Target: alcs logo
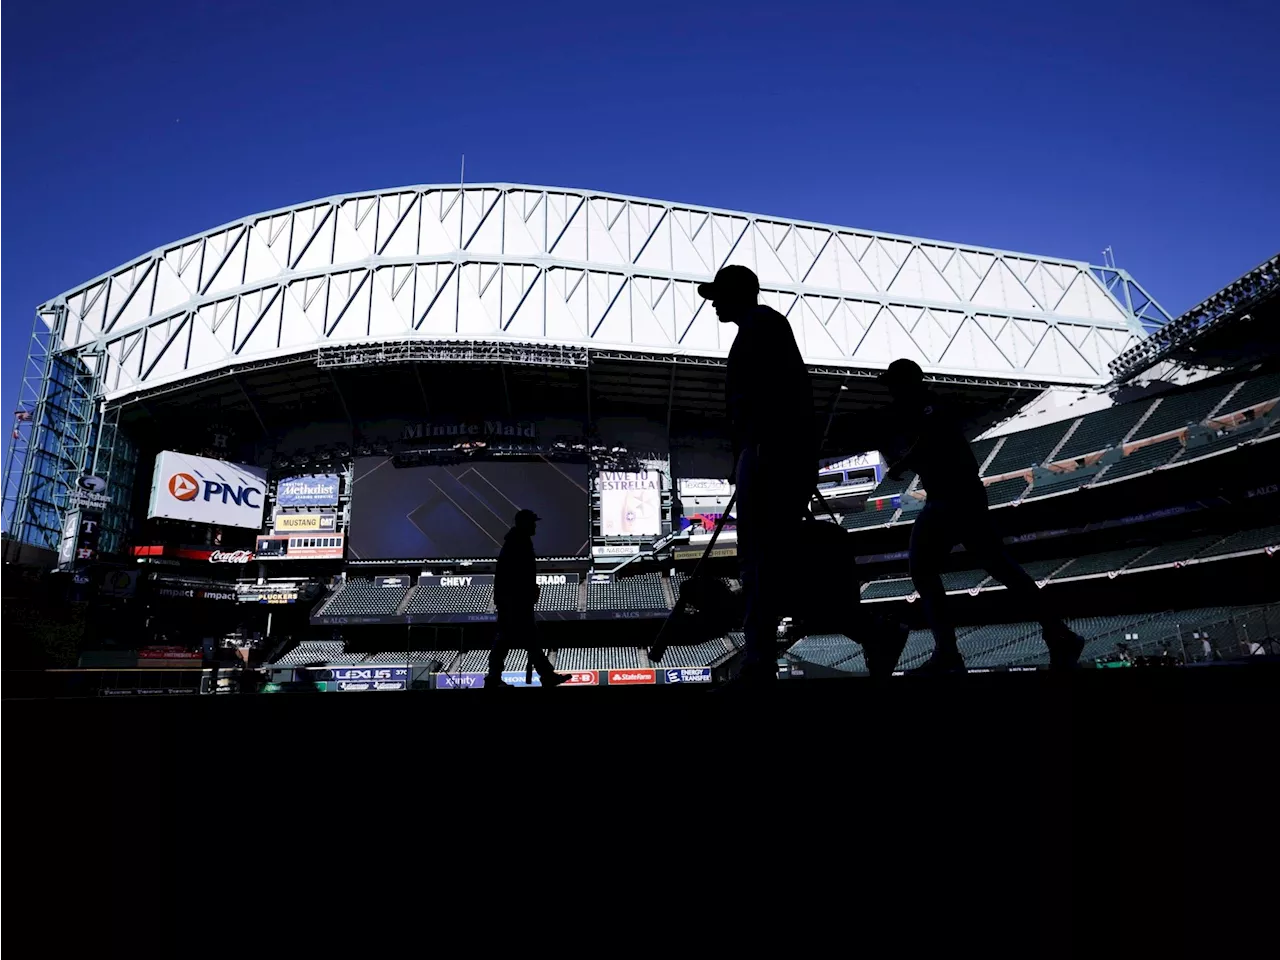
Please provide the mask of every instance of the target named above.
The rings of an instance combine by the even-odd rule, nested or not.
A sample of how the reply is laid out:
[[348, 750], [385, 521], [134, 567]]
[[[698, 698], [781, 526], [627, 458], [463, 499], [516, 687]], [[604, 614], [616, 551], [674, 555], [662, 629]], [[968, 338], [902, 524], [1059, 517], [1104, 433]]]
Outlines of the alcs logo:
[[190, 474], [179, 472], [170, 477], [168, 484], [169, 491], [174, 498], [183, 502], [195, 500], [200, 494], [203, 482], [203, 500], [207, 502], [214, 499], [219, 499], [225, 504], [230, 501], [236, 504], [257, 508], [261, 507], [261, 500], [255, 503], [251, 497], [255, 495], [260, 496], [262, 491], [254, 487], [240, 486], [208, 479], [198, 480]]

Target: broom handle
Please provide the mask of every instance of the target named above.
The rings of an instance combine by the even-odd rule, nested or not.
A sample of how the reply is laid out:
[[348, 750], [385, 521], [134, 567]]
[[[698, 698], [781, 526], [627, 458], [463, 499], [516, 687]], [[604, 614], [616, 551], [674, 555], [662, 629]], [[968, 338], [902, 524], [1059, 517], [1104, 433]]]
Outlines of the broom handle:
[[[710, 555], [718, 537], [736, 501], [737, 490], [735, 489], [714, 529], [712, 537], [695, 567], [690, 579], [694, 579], [698, 576], [703, 564]], [[685, 604], [682, 596], [677, 593], [677, 602], [671, 614], [663, 623], [658, 635], [649, 653], [650, 662], [656, 663], [660, 662], [666, 651], [666, 645], [663, 641], [667, 626], [671, 619], [683, 611]]]

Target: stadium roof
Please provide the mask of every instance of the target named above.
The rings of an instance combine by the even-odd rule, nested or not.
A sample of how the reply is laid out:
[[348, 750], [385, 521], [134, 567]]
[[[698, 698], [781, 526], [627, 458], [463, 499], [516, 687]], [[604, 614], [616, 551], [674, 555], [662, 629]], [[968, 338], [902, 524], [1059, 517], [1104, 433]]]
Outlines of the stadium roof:
[[1280, 352], [1280, 256], [1276, 254], [1117, 357], [1109, 366], [1116, 384], [1131, 379], [1163, 362], [1197, 367], [1226, 368], [1275, 359]]
[[75, 351], [91, 369], [107, 398], [119, 398], [186, 381], [305, 359], [328, 367], [380, 361], [369, 350], [393, 349], [400, 359], [443, 359], [459, 351], [504, 351], [509, 361], [549, 365], [634, 361], [699, 365], [724, 359], [735, 328], [720, 326], [694, 289], [725, 263], [743, 263], [758, 272], [765, 301], [789, 316], [806, 359], [816, 370], [857, 377], [882, 369], [896, 356], [913, 357], [934, 377], [995, 385], [1104, 384], [1108, 363], [1169, 318], [1125, 271], [1073, 261], [580, 190], [487, 184], [423, 186], [329, 198], [252, 216], [160, 248], [52, 300], [38, 309], [58, 351]]

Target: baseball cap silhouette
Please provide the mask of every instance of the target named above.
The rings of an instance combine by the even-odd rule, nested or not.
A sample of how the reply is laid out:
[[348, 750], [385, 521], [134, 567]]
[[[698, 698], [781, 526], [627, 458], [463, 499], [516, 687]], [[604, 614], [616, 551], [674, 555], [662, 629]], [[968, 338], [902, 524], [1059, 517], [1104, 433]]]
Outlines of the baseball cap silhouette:
[[517, 526], [524, 524], [533, 523], [543, 519], [530, 509], [520, 509], [515, 516], [514, 521]]
[[759, 280], [752, 270], [742, 265], [728, 265], [720, 269], [711, 283], [700, 284], [697, 289], [698, 294], [705, 299], [712, 300], [723, 298], [755, 296], [759, 294]]
[[877, 379], [885, 382], [905, 384], [922, 382], [924, 377], [921, 367], [911, 359], [901, 358], [892, 362], [888, 367]]

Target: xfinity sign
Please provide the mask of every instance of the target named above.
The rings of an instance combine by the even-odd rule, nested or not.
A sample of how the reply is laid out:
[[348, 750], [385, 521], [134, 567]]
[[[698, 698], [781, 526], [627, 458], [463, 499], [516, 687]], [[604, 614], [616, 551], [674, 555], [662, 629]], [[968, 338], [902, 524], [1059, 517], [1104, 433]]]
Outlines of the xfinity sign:
[[148, 516], [259, 530], [262, 525], [266, 485], [266, 470], [257, 467], [165, 450], [156, 457]]

